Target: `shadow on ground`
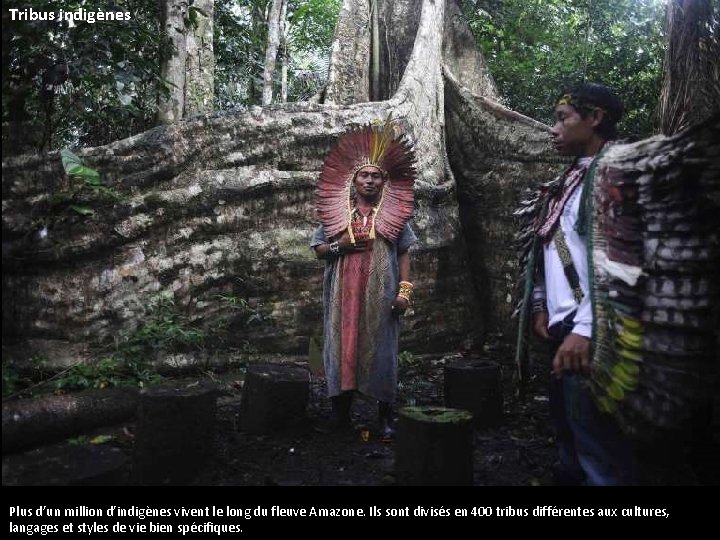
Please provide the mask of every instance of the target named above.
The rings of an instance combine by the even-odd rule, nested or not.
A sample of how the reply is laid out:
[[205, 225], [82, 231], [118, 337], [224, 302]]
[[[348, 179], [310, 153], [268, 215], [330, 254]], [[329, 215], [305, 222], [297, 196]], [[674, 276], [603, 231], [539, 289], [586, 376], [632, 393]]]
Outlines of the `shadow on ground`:
[[[330, 411], [323, 380], [311, 380], [307, 419], [283, 430], [265, 434], [251, 434], [239, 430], [243, 370], [233, 372], [207, 375], [222, 389], [217, 404], [217, 427], [210, 458], [187, 485], [276, 486], [397, 486], [395, 471], [395, 441], [382, 441], [376, 430], [377, 405], [374, 401], [357, 397], [353, 404], [353, 429], [341, 433], [323, 434], [312, 428], [330, 415]], [[473, 483], [478, 486], [525, 486], [552, 485], [552, 471], [557, 457], [549, 421], [546, 389], [548, 372], [538, 367], [531, 376], [523, 400], [518, 398], [516, 385], [513, 379], [514, 369], [506, 352], [486, 347], [485, 357], [500, 364], [504, 407], [503, 421], [499, 428], [475, 430], [473, 437], [474, 472]], [[134, 440], [134, 423], [99, 430], [62, 443], [3, 458], [3, 485], [63, 485], [81, 483], [71, 469], [95, 465], [76, 447], [103, 446], [103, 452], [93, 452], [102, 460], [125, 460], [115, 475], [91, 482], [97, 484], [132, 484], [131, 458]], [[404, 405], [443, 405], [443, 369], [447, 362], [456, 359], [458, 354], [441, 357], [414, 357], [401, 363], [399, 390], [394, 412]], [[658, 452], [654, 451], [644, 466], [644, 485], [717, 485], [717, 470], [706, 473], [676, 459], [655, 459]], [[46, 456], [52, 451], [52, 459], [43, 458], [45, 465], [55, 467], [55, 472], [51, 474], [38, 465], [41, 456]]]

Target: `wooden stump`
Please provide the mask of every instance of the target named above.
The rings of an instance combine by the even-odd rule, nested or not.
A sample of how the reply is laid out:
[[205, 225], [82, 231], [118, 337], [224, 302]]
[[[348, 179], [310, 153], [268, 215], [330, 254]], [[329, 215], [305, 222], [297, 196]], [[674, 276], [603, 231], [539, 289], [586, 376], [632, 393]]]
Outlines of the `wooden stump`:
[[137, 418], [134, 464], [135, 479], [138, 483], [149, 485], [169, 484], [180, 485], [189, 483], [211, 455], [214, 445], [217, 390], [209, 385], [195, 384], [197, 385], [181, 387], [165, 385], [153, 386], [141, 392]]
[[476, 427], [481, 428], [496, 427], [501, 424], [503, 412], [503, 402], [500, 379], [500, 367], [496, 362], [477, 360], [458, 360], [445, 366], [444, 373], [444, 389], [445, 403], [447, 407], [469, 410], [473, 415], [473, 422]]
[[75, 445], [63, 443], [37, 449], [3, 458], [2, 473], [2, 484], [20, 486], [99, 486], [126, 485], [128, 481], [129, 458], [121, 449], [112, 446], [87, 444]]
[[262, 433], [296, 424], [306, 420], [306, 411], [309, 395], [309, 374], [307, 369], [283, 364], [255, 364], [248, 366], [241, 398], [240, 427], [245, 431]]
[[423, 406], [421, 407], [405, 407], [400, 410], [396, 452], [396, 469], [398, 485], [473, 485], [472, 414], [467, 411], [441, 407]]

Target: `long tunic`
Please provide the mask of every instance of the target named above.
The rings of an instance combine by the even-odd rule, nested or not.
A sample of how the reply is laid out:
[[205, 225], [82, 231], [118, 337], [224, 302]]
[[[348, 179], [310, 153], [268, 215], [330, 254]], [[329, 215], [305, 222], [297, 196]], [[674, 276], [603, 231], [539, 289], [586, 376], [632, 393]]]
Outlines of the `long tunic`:
[[[418, 240], [409, 225], [405, 225], [396, 242], [392, 242], [378, 234], [367, 251], [326, 259], [323, 288], [324, 324], [324, 339], [323, 358], [329, 396], [335, 396], [346, 390], [356, 390], [381, 401], [393, 402], [395, 396], [397, 381], [397, 362], [399, 327], [399, 320], [392, 315], [391, 307], [399, 289], [399, 275], [398, 256]], [[310, 244], [312, 248], [330, 241], [326, 236], [324, 227], [320, 226], [315, 230]]]

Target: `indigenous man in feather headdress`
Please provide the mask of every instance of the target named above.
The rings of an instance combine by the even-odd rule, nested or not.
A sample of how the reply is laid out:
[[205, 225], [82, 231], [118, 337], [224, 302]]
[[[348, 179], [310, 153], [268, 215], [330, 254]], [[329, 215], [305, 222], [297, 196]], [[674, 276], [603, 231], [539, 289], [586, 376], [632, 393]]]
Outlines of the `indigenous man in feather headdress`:
[[525, 291], [518, 350], [519, 356], [525, 352], [525, 327], [529, 326], [535, 335], [552, 345], [552, 376], [550, 394], [550, 405], [560, 456], [560, 466], [556, 473], [556, 483], [568, 484], [619, 485], [634, 483], [634, 463], [629, 442], [613, 418], [598, 409], [584, 380], [591, 370], [591, 341], [593, 337], [593, 314], [590, 297], [587, 234], [583, 224], [588, 210], [586, 182], [602, 152], [616, 136], [616, 124], [622, 112], [621, 103], [612, 91], [603, 85], [585, 83], [562, 95], [555, 106], [555, 123], [550, 132], [554, 147], [560, 154], [575, 157], [572, 165], [558, 178], [542, 187], [536, 198], [515, 214], [527, 217], [527, 250], [523, 257], [526, 270]]
[[396, 391], [399, 318], [409, 306], [413, 288], [410, 278], [410, 247], [417, 239], [408, 223], [414, 211], [413, 184], [416, 173], [414, 152], [407, 141], [397, 134], [395, 123], [388, 121], [352, 130], [344, 135], [326, 158], [319, 180], [316, 195], [317, 210], [322, 225], [315, 230], [311, 242], [318, 258], [326, 260], [324, 279], [324, 341], [323, 360], [333, 416], [325, 431], [349, 428], [352, 397], [355, 390], [378, 400], [378, 415], [382, 437], [392, 437], [392, 404]]

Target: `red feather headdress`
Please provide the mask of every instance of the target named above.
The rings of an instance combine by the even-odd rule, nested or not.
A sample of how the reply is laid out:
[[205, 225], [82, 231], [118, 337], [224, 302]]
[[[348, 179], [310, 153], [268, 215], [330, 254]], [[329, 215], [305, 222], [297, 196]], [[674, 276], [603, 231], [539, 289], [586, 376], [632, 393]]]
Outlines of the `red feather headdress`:
[[395, 241], [414, 211], [414, 179], [417, 173], [415, 167], [416, 158], [411, 144], [405, 136], [400, 135], [396, 124], [389, 120], [352, 129], [342, 136], [325, 160], [318, 182], [315, 201], [318, 214], [328, 239], [348, 229], [353, 242], [354, 238], [350, 224], [353, 205], [351, 188], [356, 172], [365, 165], [380, 168], [387, 177], [380, 200], [376, 208], [370, 238], [375, 238], [375, 230], [389, 240]]

